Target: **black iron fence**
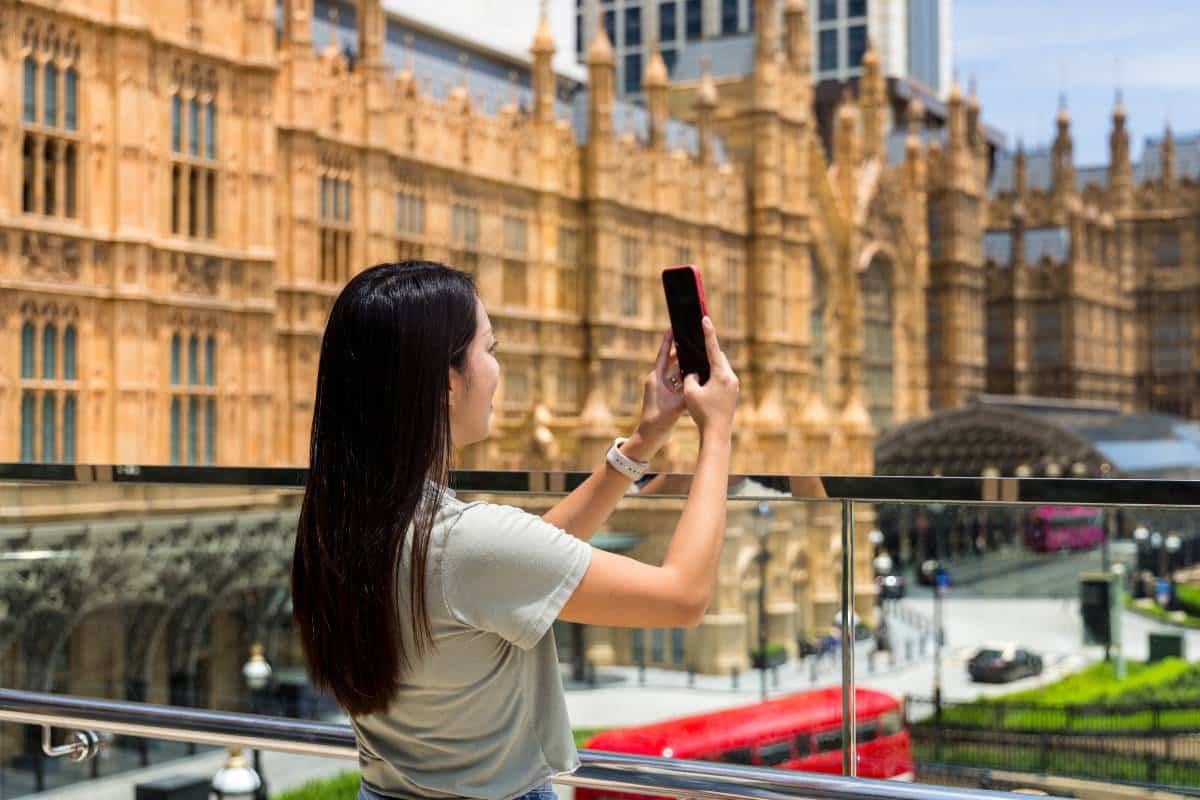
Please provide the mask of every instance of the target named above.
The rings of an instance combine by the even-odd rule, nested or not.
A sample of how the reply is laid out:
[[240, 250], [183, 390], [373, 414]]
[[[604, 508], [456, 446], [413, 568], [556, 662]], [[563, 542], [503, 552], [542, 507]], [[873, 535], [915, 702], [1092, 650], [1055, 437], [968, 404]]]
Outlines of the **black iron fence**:
[[920, 726], [934, 726], [946, 729], [1000, 731], [1016, 733], [1049, 733], [1059, 735], [1092, 734], [1127, 734], [1133, 736], [1152, 734], [1194, 734], [1200, 738], [1200, 702], [1047, 705], [1038, 703], [1011, 701], [982, 701], [958, 704], [942, 702], [940, 713], [932, 698], [908, 696], [905, 700], [905, 711], [908, 720]]
[[1041, 773], [1095, 780], [1125, 782], [1170, 787], [1194, 787], [1200, 785], [1200, 733], [1159, 732], [1090, 734], [1038, 732], [1023, 733], [1004, 731], [944, 727], [931, 724], [918, 724], [911, 729], [915, 757], [923, 761], [969, 767]]

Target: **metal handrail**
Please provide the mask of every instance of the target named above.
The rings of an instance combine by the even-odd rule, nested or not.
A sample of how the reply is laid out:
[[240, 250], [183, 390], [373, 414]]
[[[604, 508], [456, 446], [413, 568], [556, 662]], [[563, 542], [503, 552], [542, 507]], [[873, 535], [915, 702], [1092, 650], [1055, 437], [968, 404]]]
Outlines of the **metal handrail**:
[[[1184, 508], [1200, 507], [1200, 481], [1109, 478], [926, 477], [912, 476], [771, 475], [741, 474], [730, 476], [729, 485], [738, 500], [838, 500], [872, 502], [1030, 504]], [[167, 484], [303, 489], [308, 471], [302, 468], [268, 467], [182, 466], [115, 464], [48, 464], [0, 463], [0, 482]], [[457, 470], [451, 473], [450, 486], [458, 491], [556, 495], [568, 493], [589, 478], [589, 472], [520, 470], [503, 471]], [[686, 473], [652, 474], [636, 493], [637, 497], [685, 497], [690, 487], [692, 476]]]
[[[223, 746], [237, 746], [316, 756], [357, 759], [354, 731], [347, 725], [159, 705], [0, 689], [0, 721]], [[578, 787], [723, 800], [763, 800], [800, 797], [827, 800], [997, 800], [1011, 796], [1003, 792], [851, 778], [810, 773], [581, 750], [581, 767], [572, 773], [555, 776], [555, 782]]]

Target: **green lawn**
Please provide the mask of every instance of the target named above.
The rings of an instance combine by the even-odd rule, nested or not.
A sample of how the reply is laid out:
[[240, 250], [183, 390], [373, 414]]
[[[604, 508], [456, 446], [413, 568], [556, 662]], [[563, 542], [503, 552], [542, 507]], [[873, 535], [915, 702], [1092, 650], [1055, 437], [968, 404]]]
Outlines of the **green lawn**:
[[[1200, 629], [1200, 616], [1196, 616], [1190, 613], [1181, 621], [1172, 619], [1167, 611], [1156, 605], [1142, 606], [1136, 604], [1132, 598], [1125, 597], [1125, 607], [1138, 614], [1160, 620], [1169, 624], [1192, 628]], [[1185, 611], [1189, 610], [1185, 606]]]
[[311, 781], [297, 788], [281, 793], [272, 795], [272, 800], [353, 800], [358, 791], [360, 783], [360, 774], [356, 771], [344, 771], [331, 778]]
[[[1172, 657], [1151, 665], [1128, 663], [1125, 681], [1117, 681], [1114, 664], [1103, 662], [1041, 688], [1023, 691], [953, 707], [943, 713], [943, 722], [993, 729], [1020, 730], [1144, 730], [1154, 727], [1154, 713], [1149, 711], [1130, 714], [1123, 711], [1133, 704], [1200, 704], [1200, 667]], [[1200, 729], [1200, 710], [1169, 710], [1159, 711], [1159, 728]], [[1031, 707], [1018, 710], [1004, 707], [1003, 703], [1019, 703]], [[1062, 706], [1087, 706], [1086, 714], [1077, 708], [1067, 709]], [[1113, 707], [1113, 714], [1104, 713], [1103, 707]]]

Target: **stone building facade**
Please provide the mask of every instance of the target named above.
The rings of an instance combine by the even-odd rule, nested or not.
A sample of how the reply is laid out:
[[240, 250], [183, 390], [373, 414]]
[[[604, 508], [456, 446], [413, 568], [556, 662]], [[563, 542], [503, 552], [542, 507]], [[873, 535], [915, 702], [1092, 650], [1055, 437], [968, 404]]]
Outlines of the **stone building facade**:
[[[915, 107], [893, 132], [877, 57], [865, 54], [859, 94], [840, 103], [828, 152], [813, 122], [808, 3], [758, 0], [753, 73], [721, 90], [709, 74], [692, 86], [672, 86], [657, 54], [646, 66], [644, 109], [615, 98], [612, 46], [602, 32], [589, 44], [587, 86], [573, 85], [550, 69], [555, 45], [543, 20], [527, 63], [468, 49], [448, 81], [422, 71], [439, 50], [421, 45], [431, 34], [383, 12], [379, 0], [344, 5], [285, 0], [278, 28], [272, 0], [163, 4], [142, 0], [0, 1], [0, 165], [0, 351], [0, 461], [304, 466], [319, 346], [326, 312], [343, 283], [362, 266], [419, 255], [472, 271], [500, 338], [503, 373], [492, 439], [460, 454], [459, 468], [594, 469], [612, 438], [633, 428], [641, 384], [667, 320], [658, 275], [664, 265], [701, 264], [714, 319], [744, 388], [737, 418], [734, 471], [745, 473], [869, 473], [876, 430], [926, 414], [930, 404], [926, 291], [975, 292], [969, 220], [946, 222], [956, 241], [931, 260], [929, 204], [974, 210], [981, 167], [974, 107], [957, 100], [940, 154]], [[838, 602], [840, 547], [836, 506], [782, 502], [766, 530], [769, 634], [794, 652], [796, 635], [828, 626]], [[688, 663], [702, 670], [745, 668], [755, 629], [758, 537], [749, 507], [735, 503], [713, 607], [702, 626], [687, 633]], [[678, 510], [631, 499], [609, 525], [635, 535], [634, 557], [660, 559]], [[90, 605], [61, 614], [64, 634], [28, 651], [22, 643], [34, 621], [17, 624], [0, 645], [16, 675], [61, 658]], [[115, 529], [168, 514], [208, 514], [227, 500], [169, 495], [162, 502], [113, 501], [101, 515]], [[165, 606], [164, 627], [213, 618], [247, 587], [198, 584], [194, 606]], [[586, 657], [596, 665], [634, 659], [632, 632], [598, 630], [589, 638]], [[138, 653], [134, 695], [159, 697], [173, 679], [164, 653]], [[654, 469], [689, 471], [697, 448], [696, 430], [686, 419]], [[856, 569], [860, 612], [874, 606], [864, 511]], [[286, 533], [295, 499], [256, 500], [234, 494], [239, 515], [270, 507]], [[43, 522], [18, 504], [5, 537], [18, 549]], [[100, 522], [96, 505], [58, 498], [58, 523]], [[973, 338], [947, 343], [976, 382]], [[252, 602], [267, 602], [269, 586], [286, 587], [286, 570], [267, 573]], [[78, 600], [103, 572], [74, 574]], [[96, 546], [111, 547], [108, 528], [96, 528]]]
[[1169, 127], [1162, 138], [1147, 140], [1140, 163], [1132, 162], [1124, 108], [1119, 99], [1113, 110], [1108, 165], [1077, 168], [1072, 158], [1071, 121], [1065, 105], [1059, 112], [1052, 147], [1028, 153], [1021, 148], [996, 166], [983, 241], [987, 282], [988, 392], [1110, 402], [1127, 410], [1158, 411], [1194, 418], [1197, 414], [1195, 356], [1200, 328], [1197, 300], [1200, 287], [1200, 163], [1196, 162], [1197, 140], [1185, 139], [1183, 167], [1177, 167], [1176, 143]]

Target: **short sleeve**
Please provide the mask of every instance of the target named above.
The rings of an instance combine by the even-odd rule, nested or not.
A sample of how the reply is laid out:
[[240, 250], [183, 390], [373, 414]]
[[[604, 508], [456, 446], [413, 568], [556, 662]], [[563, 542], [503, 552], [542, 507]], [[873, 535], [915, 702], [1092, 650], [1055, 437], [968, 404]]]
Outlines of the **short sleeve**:
[[523, 649], [531, 649], [540, 641], [578, 585], [591, 561], [590, 545], [533, 514], [511, 506], [481, 503], [467, 506], [447, 534], [442, 563], [443, 596], [450, 613], [461, 623], [496, 634]]

